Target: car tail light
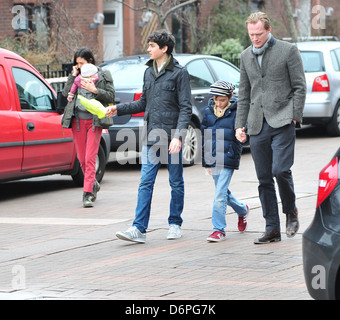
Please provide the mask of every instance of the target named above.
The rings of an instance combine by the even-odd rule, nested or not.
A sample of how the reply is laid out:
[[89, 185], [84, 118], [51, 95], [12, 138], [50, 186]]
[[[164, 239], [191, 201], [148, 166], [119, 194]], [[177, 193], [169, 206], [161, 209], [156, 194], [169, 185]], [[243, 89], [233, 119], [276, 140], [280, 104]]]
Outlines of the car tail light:
[[328, 78], [326, 74], [319, 76], [317, 76], [314, 80], [312, 90], [312, 92], [328, 92], [330, 91], [330, 87]]
[[[135, 93], [134, 97], [134, 101], [139, 100], [141, 98], [142, 94], [141, 92], [139, 93]], [[132, 117], [144, 117], [144, 112], [142, 112], [140, 113], [132, 114]]]
[[319, 186], [318, 190], [317, 207], [319, 207], [327, 197], [328, 197], [335, 187], [338, 181], [339, 177], [339, 172], [338, 157], [336, 157], [320, 172], [319, 177]]

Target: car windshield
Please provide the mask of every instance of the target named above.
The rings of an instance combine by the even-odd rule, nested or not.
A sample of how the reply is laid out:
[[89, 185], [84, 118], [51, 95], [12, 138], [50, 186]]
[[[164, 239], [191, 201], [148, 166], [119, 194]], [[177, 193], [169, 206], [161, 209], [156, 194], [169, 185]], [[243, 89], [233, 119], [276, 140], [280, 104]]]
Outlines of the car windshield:
[[317, 51], [300, 51], [301, 57], [303, 62], [304, 70], [306, 73], [315, 72], [321, 72], [325, 71], [323, 56], [321, 52]]
[[103, 69], [110, 71], [113, 79], [115, 88], [142, 88], [143, 82], [143, 78], [146, 67], [145, 64], [147, 60], [143, 58], [138, 59], [130, 59], [118, 61], [103, 66]]

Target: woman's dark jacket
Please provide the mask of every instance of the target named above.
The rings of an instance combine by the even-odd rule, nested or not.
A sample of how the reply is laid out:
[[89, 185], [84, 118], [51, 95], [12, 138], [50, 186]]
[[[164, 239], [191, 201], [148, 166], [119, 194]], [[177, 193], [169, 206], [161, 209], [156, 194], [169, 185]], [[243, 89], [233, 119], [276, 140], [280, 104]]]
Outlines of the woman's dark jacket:
[[171, 56], [169, 64], [156, 76], [153, 66], [153, 60], [149, 60], [146, 64], [148, 67], [144, 74], [143, 91], [140, 100], [135, 101], [128, 103], [117, 104], [117, 115], [145, 112], [144, 119], [146, 123], [142, 135], [142, 141], [147, 144], [151, 145], [160, 140], [161, 136], [165, 138], [167, 144], [173, 137], [181, 139], [185, 133], [191, 118], [192, 113], [191, 94], [189, 75], [186, 69], [178, 63], [178, 61]]
[[202, 137], [202, 163], [203, 167], [223, 167], [233, 169], [238, 169], [242, 150], [242, 144], [235, 138], [235, 126], [234, 128], [237, 106], [237, 101], [233, 99], [229, 108], [225, 112], [223, 116], [219, 118], [214, 114], [214, 106], [215, 104], [212, 98], [208, 101], [208, 106], [205, 111], [201, 125]]
[[[108, 70], [103, 70], [100, 68], [98, 68], [98, 81], [94, 84], [98, 90], [98, 94], [94, 95], [94, 99], [98, 100], [106, 107], [110, 104], [114, 104], [115, 96], [115, 92], [114, 88], [113, 81], [111, 74]], [[77, 93], [71, 102], [66, 105], [61, 123], [64, 128], [70, 128], [72, 124], [72, 119], [75, 113], [75, 102], [77, 98]], [[68, 78], [62, 93], [66, 98], [76, 77], [71, 74], [68, 77]], [[100, 119], [95, 115], [93, 115], [93, 126], [101, 127]], [[105, 120], [109, 118], [103, 118]]]

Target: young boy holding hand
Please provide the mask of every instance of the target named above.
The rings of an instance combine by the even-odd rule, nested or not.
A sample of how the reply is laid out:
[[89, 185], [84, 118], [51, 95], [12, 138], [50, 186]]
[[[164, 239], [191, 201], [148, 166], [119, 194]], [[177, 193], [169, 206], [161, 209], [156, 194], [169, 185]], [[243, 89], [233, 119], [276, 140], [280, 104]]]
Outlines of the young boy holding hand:
[[215, 185], [215, 192], [212, 216], [213, 232], [208, 236], [207, 241], [212, 242], [218, 242], [226, 239], [225, 229], [226, 227], [226, 213], [227, 205], [231, 206], [239, 216], [238, 227], [240, 232], [245, 231], [247, 224], [247, 217], [249, 210], [247, 205], [239, 202], [232, 194], [229, 189], [229, 186], [234, 170], [239, 168], [240, 159], [242, 150], [242, 144], [236, 139], [234, 128], [237, 105], [237, 101], [231, 101], [235, 86], [227, 81], [219, 80], [210, 86], [210, 92], [213, 97], [209, 100], [207, 109], [204, 114], [201, 126], [202, 134], [202, 165], [213, 178]]

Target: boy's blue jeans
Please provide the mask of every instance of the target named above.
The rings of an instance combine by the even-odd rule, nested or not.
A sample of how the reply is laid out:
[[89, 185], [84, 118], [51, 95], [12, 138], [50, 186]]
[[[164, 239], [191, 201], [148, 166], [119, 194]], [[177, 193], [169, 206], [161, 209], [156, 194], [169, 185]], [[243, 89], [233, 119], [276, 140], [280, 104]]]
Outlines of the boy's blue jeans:
[[229, 190], [229, 186], [234, 170], [227, 168], [212, 168], [212, 176], [214, 180], [215, 184], [215, 192], [213, 208], [212, 217], [213, 231], [219, 231], [225, 233], [226, 223], [226, 218], [227, 204], [240, 216], [244, 216], [247, 212], [247, 206], [236, 199]]
[[[176, 224], [181, 226], [183, 221], [181, 217], [184, 204], [184, 183], [183, 176], [182, 151], [176, 154], [169, 155], [167, 150], [162, 156], [160, 150], [156, 150], [153, 146], [143, 146], [142, 151], [142, 160], [141, 177], [138, 192], [138, 196], [134, 222], [132, 226], [136, 226], [140, 232], [145, 233], [148, 226], [150, 215], [152, 197], [155, 180], [159, 169], [161, 165], [167, 163], [167, 166], [169, 174], [169, 183], [171, 187], [171, 192], [170, 213], [168, 219], [168, 224]], [[163, 158], [166, 153], [166, 159]]]

